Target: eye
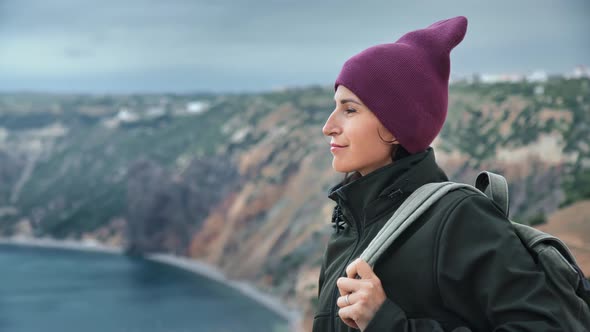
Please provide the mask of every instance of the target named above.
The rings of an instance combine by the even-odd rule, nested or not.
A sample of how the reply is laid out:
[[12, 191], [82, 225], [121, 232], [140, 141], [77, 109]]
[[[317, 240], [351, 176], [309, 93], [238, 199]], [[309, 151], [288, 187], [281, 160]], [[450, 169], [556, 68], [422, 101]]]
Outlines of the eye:
[[357, 112], [354, 108], [349, 108], [343, 111], [347, 114], [349, 114]]

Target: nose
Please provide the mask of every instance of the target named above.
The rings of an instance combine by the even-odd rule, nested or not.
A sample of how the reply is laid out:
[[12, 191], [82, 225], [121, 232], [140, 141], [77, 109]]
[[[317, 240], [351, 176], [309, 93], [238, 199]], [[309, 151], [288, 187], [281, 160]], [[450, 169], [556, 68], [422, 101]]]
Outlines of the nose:
[[331, 113], [322, 129], [322, 131], [325, 136], [333, 136], [338, 135], [341, 131], [341, 129], [335, 118], [336, 112], [337, 111], [335, 111]]

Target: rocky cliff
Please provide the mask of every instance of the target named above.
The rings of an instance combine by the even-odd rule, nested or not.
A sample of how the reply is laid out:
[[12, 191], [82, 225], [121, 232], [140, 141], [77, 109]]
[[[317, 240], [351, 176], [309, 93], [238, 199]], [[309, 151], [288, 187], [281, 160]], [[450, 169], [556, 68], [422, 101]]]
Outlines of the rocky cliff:
[[[0, 230], [4, 235], [19, 234], [77, 239], [91, 238], [114, 245], [125, 246], [131, 254], [164, 251], [201, 259], [221, 268], [231, 278], [248, 280], [305, 312], [306, 319], [312, 313], [322, 251], [331, 232], [330, 218], [333, 206], [325, 193], [343, 177], [332, 170], [328, 141], [321, 133], [321, 127], [334, 106], [331, 88], [310, 87], [258, 94], [213, 95], [78, 96], [32, 95], [1, 95], [0, 103]], [[434, 144], [438, 161], [453, 180], [472, 183], [481, 168], [503, 173], [510, 182], [512, 217], [518, 221], [552, 227], [575, 247], [586, 272], [590, 275], [588, 237], [574, 234], [590, 234], [589, 220], [572, 217], [589, 214], [587, 202], [590, 197], [590, 126], [590, 80], [554, 79], [544, 83], [490, 84], [456, 84], [451, 87], [448, 122]]]

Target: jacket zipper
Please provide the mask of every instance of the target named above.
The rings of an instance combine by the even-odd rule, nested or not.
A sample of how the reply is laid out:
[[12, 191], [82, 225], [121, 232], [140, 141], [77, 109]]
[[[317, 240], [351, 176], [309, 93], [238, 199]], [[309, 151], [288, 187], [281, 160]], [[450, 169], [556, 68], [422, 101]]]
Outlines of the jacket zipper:
[[[345, 276], [346, 269], [356, 250], [359, 244], [362, 237], [362, 232], [363, 230], [359, 222], [353, 217], [352, 218], [354, 222], [357, 227], [358, 236], [354, 246], [342, 269], [342, 272], [338, 275]], [[335, 284], [334, 290], [332, 296], [330, 316], [330, 329], [332, 332], [336, 332], [335, 323], [334, 324], [336, 305], [337, 296], [339, 293], [338, 288]]]
[[[340, 276], [345, 276], [346, 268], [350, 262], [357, 248], [361, 241], [363, 233], [363, 228], [359, 221], [358, 222], [353, 216], [352, 218], [357, 227], [357, 231], [358, 235], [354, 246], [342, 269]], [[335, 323], [334, 324], [337, 297], [339, 293], [337, 285], [335, 285], [332, 297], [330, 315], [330, 331], [336, 332]], [[398, 190], [392, 192], [387, 195], [390, 199], [395, 199], [403, 193], [399, 188]], [[341, 211], [338, 212], [344, 217]]]

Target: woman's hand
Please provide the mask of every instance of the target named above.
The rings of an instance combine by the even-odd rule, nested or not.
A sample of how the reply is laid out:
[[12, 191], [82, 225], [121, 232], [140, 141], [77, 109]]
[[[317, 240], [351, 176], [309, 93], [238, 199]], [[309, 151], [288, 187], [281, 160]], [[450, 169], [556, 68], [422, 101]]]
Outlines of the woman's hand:
[[[357, 329], [364, 330], [379, 308], [387, 298], [379, 279], [374, 273], [371, 267], [363, 260], [359, 258], [354, 261], [346, 268], [347, 278], [342, 277], [337, 280], [337, 286], [341, 295], [337, 300], [337, 305], [341, 308], [338, 313], [342, 320], [348, 325]], [[358, 275], [361, 279], [356, 279]]]

